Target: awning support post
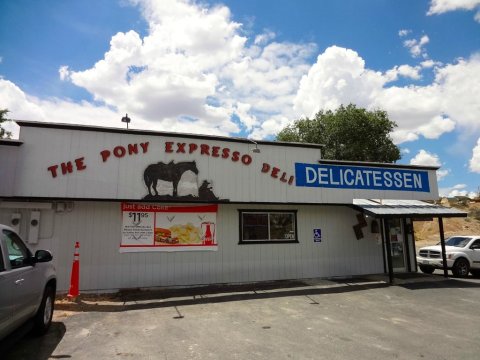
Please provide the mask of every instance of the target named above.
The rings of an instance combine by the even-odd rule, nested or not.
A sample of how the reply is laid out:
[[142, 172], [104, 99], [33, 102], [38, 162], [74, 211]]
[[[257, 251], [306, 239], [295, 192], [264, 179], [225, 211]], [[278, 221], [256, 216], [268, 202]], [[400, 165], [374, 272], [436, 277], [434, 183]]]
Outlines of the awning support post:
[[440, 217], [438, 219], [440, 235], [441, 248], [442, 252], [443, 267], [444, 273], [444, 277], [448, 278], [448, 272], [446, 254], [445, 243], [444, 230], [443, 223], [443, 219], [444, 218]]
[[390, 230], [388, 222], [388, 219], [383, 219], [384, 223], [385, 231], [386, 249], [387, 255], [388, 270], [389, 276], [389, 283], [393, 285], [394, 279], [393, 271], [392, 256], [391, 249], [390, 234]]
[[386, 258], [385, 249], [384, 251], [386, 245], [385, 242], [385, 232], [384, 223], [383, 219], [379, 219], [381, 231], [381, 238], [382, 244], [381, 242], [382, 253], [383, 267], [384, 273], [387, 273], [387, 262]]
[[413, 223], [413, 219], [410, 219], [412, 228], [412, 236], [413, 250], [414, 258], [413, 256], [414, 264], [414, 272], [418, 272], [418, 265], [416, 256], [417, 252], [416, 247], [416, 243], [414, 227]]

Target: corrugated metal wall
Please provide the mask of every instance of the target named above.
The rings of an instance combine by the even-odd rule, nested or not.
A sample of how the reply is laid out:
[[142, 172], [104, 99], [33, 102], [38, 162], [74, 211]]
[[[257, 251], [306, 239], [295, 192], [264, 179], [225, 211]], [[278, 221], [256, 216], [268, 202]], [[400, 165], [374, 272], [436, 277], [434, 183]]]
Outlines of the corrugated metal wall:
[[[80, 241], [80, 290], [110, 290], [137, 287], [154, 287], [219, 283], [247, 282], [267, 280], [357, 275], [383, 272], [382, 248], [366, 227], [364, 239], [356, 240], [352, 227], [357, 222], [355, 210], [342, 206], [326, 206], [220, 205], [217, 217], [217, 239], [220, 247], [217, 252], [129, 253], [119, 253], [121, 234], [121, 220], [120, 203], [102, 202], [75, 202], [72, 210], [57, 213], [52, 210], [41, 210], [40, 237], [38, 244], [29, 246], [34, 250], [39, 248], [50, 249], [54, 255], [59, 281], [58, 291], [67, 291], [75, 241]], [[239, 245], [239, 209], [296, 209], [299, 244], [271, 244]], [[21, 235], [27, 239], [27, 223], [30, 210], [23, 209]], [[12, 209], [0, 209], [0, 222], [9, 224]], [[322, 243], [313, 243], [313, 228], [322, 228]]]

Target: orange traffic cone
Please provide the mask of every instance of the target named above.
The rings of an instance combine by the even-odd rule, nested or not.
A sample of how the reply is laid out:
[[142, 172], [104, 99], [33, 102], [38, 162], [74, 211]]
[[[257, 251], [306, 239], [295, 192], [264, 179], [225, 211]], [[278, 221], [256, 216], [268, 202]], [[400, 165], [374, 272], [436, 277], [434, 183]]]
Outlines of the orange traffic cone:
[[71, 275], [70, 287], [69, 292], [67, 296], [72, 299], [75, 300], [77, 296], [78, 298], [79, 292], [79, 242], [75, 242], [74, 260], [73, 261]]

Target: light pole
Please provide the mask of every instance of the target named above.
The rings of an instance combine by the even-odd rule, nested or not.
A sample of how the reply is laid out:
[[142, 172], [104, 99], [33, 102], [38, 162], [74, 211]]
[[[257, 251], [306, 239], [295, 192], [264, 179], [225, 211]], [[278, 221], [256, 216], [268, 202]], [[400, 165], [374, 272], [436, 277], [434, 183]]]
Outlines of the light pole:
[[131, 121], [131, 120], [128, 116], [128, 114], [127, 114], [123, 117], [122, 117], [121, 121], [126, 123], [127, 125], [127, 129], [129, 128], [129, 124]]

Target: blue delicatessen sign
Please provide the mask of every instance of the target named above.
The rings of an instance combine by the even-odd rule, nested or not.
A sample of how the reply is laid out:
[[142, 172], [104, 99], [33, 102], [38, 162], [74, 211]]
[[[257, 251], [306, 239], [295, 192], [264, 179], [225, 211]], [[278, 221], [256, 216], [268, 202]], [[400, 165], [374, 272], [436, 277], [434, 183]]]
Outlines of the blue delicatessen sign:
[[428, 171], [418, 170], [369, 167], [341, 165], [295, 163], [295, 170], [296, 186], [309, 187], [379, 190], [405, 191], [430, 192]]

